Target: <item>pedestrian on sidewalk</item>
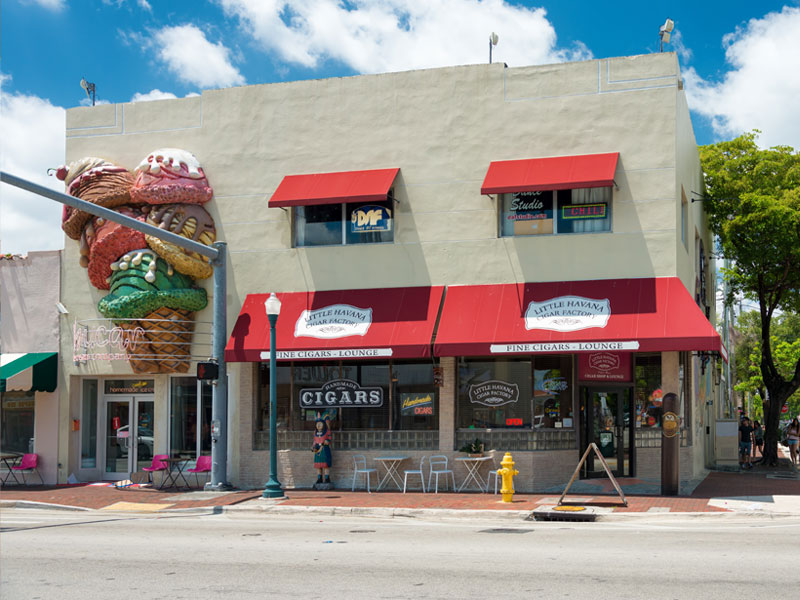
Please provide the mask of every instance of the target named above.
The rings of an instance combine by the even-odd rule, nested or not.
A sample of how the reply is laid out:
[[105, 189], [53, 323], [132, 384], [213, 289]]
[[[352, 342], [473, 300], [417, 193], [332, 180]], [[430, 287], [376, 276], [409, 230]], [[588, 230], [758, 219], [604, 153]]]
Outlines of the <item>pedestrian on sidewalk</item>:
[[759, 459], [757, 462], [761, 462], [763, 459], [764, 431], [759, 421], [755, 419], [754, 424], [753, 437], [754, 441], [753, 455], [755, 458], [756, 452], [758, 449]]
[[751, 452], [753, 428], [750, 424], [749, 418], [744, 417], [739, 428], [739, 446], [740, 464], [743, 469], [752, 469], [751, 456]]
[[792, 419], [792, 420], [787, 429], [787, 440], [789, 447], [792, 464], [795, 467], [798, 463], [798, 446], [800, 443], [800, 423], [796, 417]]

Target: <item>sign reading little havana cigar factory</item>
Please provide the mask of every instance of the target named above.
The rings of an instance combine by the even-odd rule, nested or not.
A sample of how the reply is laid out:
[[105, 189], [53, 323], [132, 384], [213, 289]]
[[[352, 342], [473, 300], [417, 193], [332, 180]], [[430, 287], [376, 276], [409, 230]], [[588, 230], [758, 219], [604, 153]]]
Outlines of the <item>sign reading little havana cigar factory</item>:
[[362, 336], [366, 335], [372, 323], [372, 308], [363, 309], [344, 304], [337, 304], [313, 310], [303, 310], [295, 325], [295, 337], [311, 337], [319, 339], [335, 339], [353, 336]]
[[495, 407], [519, 401], [519, 388], [517, 384], [496, 380], [490, 380], [479, 384], [474, 384], [469, 387], [468, 394], [471, 403], [480, 404], [486, 406]]
[[339, 379], [327, 382], [319, 388], [309, 388], [301, 389], [299, 395], [301, 408], [311, 409], [326, 408], [379, 407], [383, 406], [383, 389], [379, 387], [361, 387], [357, 382], [347, 379]]
[[597, 300], [578, 296], [564, 296], [541, 302], [531, 302], [525, 314], [525, 330], [540, 329], [562, 332], [569, 332], [592, 328], [605, 328], [611, 315], [610, 303], [608, 299]]

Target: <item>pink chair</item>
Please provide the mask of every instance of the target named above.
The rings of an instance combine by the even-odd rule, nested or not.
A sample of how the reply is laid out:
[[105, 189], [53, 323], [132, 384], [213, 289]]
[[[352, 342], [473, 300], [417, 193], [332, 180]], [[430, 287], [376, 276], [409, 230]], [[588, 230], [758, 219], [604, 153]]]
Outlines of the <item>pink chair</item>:
[[35, 472], [40, 479], [41, 485], [44, 485], [42, 477], [38, 470], [38, 455], [34, 453], [23, 454], [20, 464], [12, 467], [13, 472], [22, 473], [23, 481], [23, 485], [27, 485], [26, 477], [26, 473], [31, 473]]
[[164, 459], [168, 459], [168, 455], [159, 454], [153, 456], [152, 462], [150, 467], [143, 467], [142, 470], [148, 472], [149, 478], [150, 483], [153, 483], [153, 472], [161, 471], [162, 472], [166, 472], [168, 468], [168, 464], [162, 461]]
[[211, 473], [212, 463], [211, 456], [206, 455], [202, 455], [197, 458], [195, 467], [190, 469], [186, 469], [186, 472], [190, 473], [194, 473], [196, 477], [197, 487], [199, 487], [199, 473]]

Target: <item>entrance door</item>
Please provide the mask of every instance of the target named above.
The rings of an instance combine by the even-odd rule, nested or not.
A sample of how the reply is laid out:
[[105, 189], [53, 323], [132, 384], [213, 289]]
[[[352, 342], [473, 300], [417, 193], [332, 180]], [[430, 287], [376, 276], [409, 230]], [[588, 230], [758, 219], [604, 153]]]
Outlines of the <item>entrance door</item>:
[[104, 479], [128, 479], [131, 473], [151, 464], [154, 447], [154, 401], [150, 399], [139, 399], [132, 397], [127, 399], [106, 400], [105, 405], [105, 452]]
[[[581, 425], [581, 456], [590, 443], [595, 442], [614, 476], [619, 477], [631, 476], [633, 465], [634, 434], [633, 423], [631, 416], [631, 388], [615, 388], [585, 387], [582, 390]], [[601, 463], [595, 456], [594, 452], [590, 452], [581, 470], [581, 478], [605, 477], [606, 475]]]

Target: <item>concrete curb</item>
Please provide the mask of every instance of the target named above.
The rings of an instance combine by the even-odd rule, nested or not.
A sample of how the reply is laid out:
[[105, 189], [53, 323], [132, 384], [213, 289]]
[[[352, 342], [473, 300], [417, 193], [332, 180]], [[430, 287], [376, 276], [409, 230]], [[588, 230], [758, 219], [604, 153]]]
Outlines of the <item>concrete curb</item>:
[[31, 508], [52, 510], [73, 511], [83, 512], [95, 510], [89, 508], [58, 504], [23, 500], [0, 500], [0, 508]]

